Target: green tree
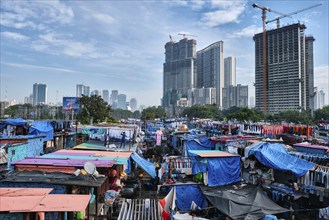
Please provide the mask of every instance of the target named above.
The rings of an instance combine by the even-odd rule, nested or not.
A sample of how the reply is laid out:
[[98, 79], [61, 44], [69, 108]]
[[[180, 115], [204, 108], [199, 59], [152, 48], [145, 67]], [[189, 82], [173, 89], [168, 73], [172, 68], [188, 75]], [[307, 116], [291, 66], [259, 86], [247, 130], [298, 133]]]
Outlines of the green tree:
[[296, 110], [287, 110], [279, 113], [279, 118], [283, 121], [285, 121], [289, 123], [291, 122], [297, 124], [311, 124], [313, 120], [311, 116], [305, 111], [302, 111], [300, 112]]
[[131, 118], [133, 117], [133, 113], [131, 111], [127, 110], [120, 109], [116, 109], [112, 111], [112, 114], [114, 118], [118, 120]]
[[246, 121], [259, 121], [261, 119], [260, 115], [255, 112], [254, 110], [247, 108], [243, 108], [227, 116], [228, 119], [236, 119], [241, 122]]
[[321, 109], [316, 110], [314, 113], [314, 120], [316, 121], [325, 120], [329, 120], [329, 106], [325, 106], [327, 107], [324, 107]]
[[217, 107], [216, 105], [206, 105], [200, 106], [196, 105], [188, 108], [185, 108], [183, 112], [182, 111], [181, 116], [186, 116], [191, 119], [192, 118], [213, 118], [220, 119], [221, 117], [221, 113]]
[[137, 119], [140, 119], [141, 117], [141, 112], [138, 110], [137, 110], [133, 112], [133, 117]]
[[78, 102], [80, 106], [80, 110], [78, 114], [77, 115], [77, 120], [78, 120], [83, 124], [93, 123], [97, 123], [105, 121], [108, 117], [110, 117], [111, 106], [106, 103], [101, 97], [102, 96], [93, 95], [89, 97], [87, 96], [82, 95], [81, 99], [80, 97], [78, 101]]
[[165, 117], [166, 114], [165, 113], [164, 109], [160, 106], [157, 107], [153, 106], [154, 107], [149, 107], [143, 110], [142, 112], [141, 119], [146, 120], [154, 120], [156, 118], [161, 118]]

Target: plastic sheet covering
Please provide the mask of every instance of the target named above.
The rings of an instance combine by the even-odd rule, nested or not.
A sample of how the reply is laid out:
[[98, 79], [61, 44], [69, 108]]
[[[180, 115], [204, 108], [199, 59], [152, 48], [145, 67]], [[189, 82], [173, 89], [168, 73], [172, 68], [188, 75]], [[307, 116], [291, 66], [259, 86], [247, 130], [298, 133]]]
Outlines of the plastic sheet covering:
[[45, 121], [33, 121], [31, 126], [29, 129], [29, 135], [46, 135], [46, 136], [43, 140], [45, 141], [52, 140], [54, 136], [54, 130], [51, 124], [51, 122]]
[[131, 155], [131, 158], [145, 171], [153, 178], [155, 178], [156, 177], [155, 164], [152, 163], [148, 161], [144, 158], [139, 155], [135, 152], [134, 151]]
[[24, 125], [28, 122], [27, 121], [21, 118], [17, 118], [15, 119], [4, 119], [0, 121], [0, 130], [4, 129], [7, 125], [20, 126]]
[[218, 209], [223, 213], [229, 216], [233, 219], [238, 219], [251, 220], [260, 219], [270, 214], [275, 214], [282, 213], [290, 211], [278, 205], [266, 196], [261, 188], [250, 186], [238, 189], [236, 189], [231, 186], [218, 189], [207, 189], [203, 191], [204, 194], [211, 203]]
[[206, 172], [207, 170], [207, 164], [203, 158], [195, 157], [191, 157], [192, 167], [192, 174], [194, 175], [200, 173]]
[[281, 147], [277, 147], [278, 143], [266, 143], [262, 142], [262, 145], [258, 145], [254, 147], [249, 150], [248, 156], [253, 155], [264, 165], [279, 170], [290, 171], [299, 177], [303, 176], [310, 170], [315, 166], [315, 164], [299, 158], [289, 155], [286, 151], [282, 151]]
[[[190, 155], [189, 150], [210, 150], [214, 147], [214, 143], [210, 140], [206, 139], [192, 139], [194, 140], [189, 140], [184, 142], [185, 149], [187, 153], [187, 156], [192, 156], [194, 155]], [[183, 153], [184, 155], [184, 150]]]
[[240, 181], [240, 157], [236, 156], [232, 157], [212, 158], [207, 158], [208, 172], [208, 186], [218, 186], [225, 185], [236, 182]]
[[207, 201], [201, 190], [198, 185], [183, 185], [181, 186], [176, 186], [176, 203], [178, 210], [187, 211], [191, 210], [191, 206], [193, 200], [195, 204], [201, 208], [204, 208], [208, 206]]

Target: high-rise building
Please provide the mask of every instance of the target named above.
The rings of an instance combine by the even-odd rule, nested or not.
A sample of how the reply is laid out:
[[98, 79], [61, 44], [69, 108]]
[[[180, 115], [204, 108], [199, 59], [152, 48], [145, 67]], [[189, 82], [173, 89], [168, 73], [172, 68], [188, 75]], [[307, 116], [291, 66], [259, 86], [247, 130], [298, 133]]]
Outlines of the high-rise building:
[[118, 107], [118, 90], [112, 90], [111, 93], [110, 101], [113, 109], [119, 108]]
[[165, 62], [163, 65], [163, 95], [162, 104], [167, 112], [171, 112], [177, 105], [177, 101], [181, 98], [187, 98], [188, 90], [194, 87], [194, 74], [195, 70], [196, 48], [196, 40], [192, 39], [187, 39], [185, 37], [178, 42], [167, 42], [165, 46]]
[[264, 78], [263, 63], [263, 34], [259, 33], [254, 36], [255, 46], [255, 78], [256, 108], [266, 112], [271, 113], [278, 113], [285, 110], [311, 110], [314, 106], [313, 95], [314, 91], [313, 56], [313, 44], [314, 38], [310, 36], [306, 37], [304, 32], [306, 28], [304, 24], [295, 24], [267, 31], [267, 45], [266, 74]]
[[101, 96], [101, 92], [98, 90], [93, 90], [91, 93], [91, 95]]
[[245, 85], [237, 84], [237, 86], [230, 85], [226, 87], [223, 88], [223, 109], [228, 109], [231, 107], [236, 106], [234, 107], [247, 108], [248, 106], [248, 85]]
[[76, 97], [81, 97], [82, 95], [89, 96], [90, 94], [90, 87], [86, 85], [81, 84], [77, 84], [76, 87]]
[[224, 87], [227, 87], [231, 85], [235, 86], [236, 84], [236, 58], [234, 57], [227, 57], [225, 58], [224, 59]]
[[194, 105], [205, 105], [216, 104], [216, 89], [214, 88], [193, 88], [188, 91], [189, 108], [190, 107]]
[[40, 84], [37, 83], [33, 84], [33, 105], [43, 104], [47, 104], [47, 85], [45, 84]]
[[322, 109], [325, 105], [325, 94], [323, 90], [321, 89], [318, 93], [318, 98], [317, 96], [318, 104], [318, 109]]
[[197, 52], [197, 61], [196, 84], [196, 88], [216, 88], [216, 104], [220, 107], [222, 107], [222, 90], [224, 86], [224, 66], [223, 45], [223, 41], [218, 41], [201, 50]]
[[131, 98], [129, 104], [129, 105], [131, 109], [132, 112], [133, 110], [133, 112], [137, 110], [137, 102], [136, 98]]
[[126, 95], [124, 94], [119, 94], [117, 98], [118, 98], [118, 107], [119, 109], [123, 109], [125, 110], [127, 109], [126, 100]]
[[102, 97], [105, 102], [109, 104], [109, 91], [107, 90], [102, 90]]

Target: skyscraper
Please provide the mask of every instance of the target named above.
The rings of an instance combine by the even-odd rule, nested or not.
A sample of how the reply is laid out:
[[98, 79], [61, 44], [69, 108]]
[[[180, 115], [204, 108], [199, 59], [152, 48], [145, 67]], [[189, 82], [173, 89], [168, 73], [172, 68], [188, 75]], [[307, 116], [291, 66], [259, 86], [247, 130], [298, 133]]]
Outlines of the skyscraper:
[[132, 112], [136, 111], [137, 109], [137, 102], [136, 98], [131, 98], [129, 104], [130, 107]]
[[325, 94], [323, 90], [321, 89], [318, 94], [318, 98], [317, 96], [318, 102], [318, 109], [322, 109], [325, 105]]
[[175, 108], [177, 101], [181, 98], [187, 98], [188, 90], [194, 87], [194, 74], [195, 70], [196, 48], [196, 40], [184, 38], [177, 43], [172, 41], [165, 44], [165, 62], [163, 65], [163, 95], [162, 104], [166, 111], [172, 111], [172, 107]]
[[216, 104], [222, 108], [222, 89], [224, 86], [224, 66], [223, 45], [223, 41], [218, 41], [201, 50], [197, 52], [197, 61], [196, 84], [196, 88], [216, 88]]
[[89, 96], [90, 94], [90, 87], [86, 85], [81, 84], [77, 84], [76, 87], [76, 97], [81, 97], [82, 95]]
[[119, 109], [123, 109], [126, 110], [127, 108], [126, 95], [124, 94], [119, 94], [118, 97], [118, 107]]
[[224, 59], [224, 87], [228, 87], [230, 85], [236, 86], [236, 58], [234, 57], [227, 57], [225, 58]]
[[47, 85], [45, 84], [40, 84], [37, 83], [33, 84], [33, 105], [43, 104], [47, 104]]
[[109, 91], [107, 90], [102, 90], [102, 96], [103, 100], [109, 104]]
[[226, 87], [223, 88], [223, 109], [229, 109], [229, 108], [234, 106], [242, 108], [244, 108], [248, 107], [248, 85], [243, 85], [239, 84], [236, 86], [230, 85]]
[[110, 100], [113, 109], [116, 109], [118, 106], [118, 90], [112, 90], [111, 93], [111, 102]]
[[313, 107], [314, 80], [313, 69], [313, 44], [314, 38], [310, 36], [306, 37], [304, 32], [306, 28], [304, 24], [295, 24], [267, 31], [267, 61], [266, 77], [264, 77], [263, 64], [263, 37], [262, 33], [254, 35], [255, 47], [255, 81], [256, 107], [262, 111], [266, 108], [268, 113], [277, 113], [282, 111], [291, 109], [296, 110], [311, 110]]

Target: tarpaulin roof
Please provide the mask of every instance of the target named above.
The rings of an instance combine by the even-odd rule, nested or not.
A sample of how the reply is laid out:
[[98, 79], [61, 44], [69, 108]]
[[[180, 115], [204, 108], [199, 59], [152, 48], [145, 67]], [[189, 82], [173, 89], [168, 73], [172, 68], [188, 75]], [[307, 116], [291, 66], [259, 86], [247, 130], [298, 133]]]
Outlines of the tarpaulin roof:
[[[281, 149], [284, 148], [281, 143], [272, 143], [260, 142], [253, 145], [249, 152], [247, 156], [253, 155], [264, 165], [275, 169], [294, 172], [293, 173], [299, 177], [304, 175], [315, 166], [315, 164], [299, 158], [290, 155], [284, 150]], [[279, 146], [277, 145], [281, 145], [281, 147]]]
[[190, 185], [186, 185], [176, 186], [176, 203], [178, 210], [188, 211], [191, 210], [191, 206], [192, 202], [196, 203], [200, 208], [206, 208], [208, 204], [206, 199], [198, 185], [192, 185], [194, 184]]
[[[90, 161], [91, 160], [83, 159], [85, 160], [80, 159], [76, 159], [58, 158], [53, 159], [45, 158], [24, 158], [26, 159], [16, 161], [11, 163], [16, 165], [19, 164], [24, 164], [29, 165], [27, 164], [38, 165], [51, 165], [56, 166], [75, 167], [83, 167], [86, 162]], [[111, 167], [115, 164], [115, 160], [93, 160], [92, 163], [97, 167]]]
[[48, 154], [43, 155], [42, 158], [57, 159], [55, 158], [62, 159], [67, 159], [84, 160], [97, 161], [99, 160], [115, 162], [115, 164], [127, 164], [128, 159], [130, 158], [131, 152], [119, 152], [101, 151], [81, 150], [61, 150]]
[[133, 152], [131, 155], [131, 158], [144, 170], [153, 178], [157, 177], [156, 176], [155, 165], [136, 153], [137, 152]]
[[[38, 188], [34, 189], [26, 188], [20, 188], [12, 190], [10, 188], [6, 188], [0, 191], [0, 202], [1, 200], [0, 212], [62, 212], [66, 212], [81, 211], [85, 210], [88, 204], [91, 195], [85, 195], [51, 194], [47, 194], [53, 189], [42, 189]], [[30, 193], [33, 192], [33, 194]]]
[[47, 136], [42, 140], [46, 141], [51, 140], [54, 138], [54, 129], [51, 123], [52, 122], [46, 121], [33, 121], [30, 128], [29, 129], [29, 135], [41, 135], [43, 134]]
[[189, 153], [191, 155], [192, 165], [192, 174], [195, 174], [208, 171], [208, 186], [216, 186], [225, 185], [236, 182], [240, 181], [240, 156], [221, 151], [215, 150], [190, 150]]
[[238, 219], [251, 220], [260, 219], [268, 214], [275, 214], [279, 213], [288, 212], [289, 210], [284, 208], [280, 206], [275, 203], [265, 195], [260, 187], [248, 186], [241, 188], [236, 189], [232, 186], [223, 187], [214, 189], [207, 189], [203, 190], [203, 193], [212, 204], [223, 213], [229, 216], [233, 219]]
[[15, 119], [1, 119], [0, 122], [0, 130], [4, 129], [7, 125], [19, 126], [24, 125], [28, 122], [27, 121], [21, 118], [17, 118]]
[[[189, 153], [190, 150], [210, 150], [214, 147], [214, 143], [210, 140], [207, 138], [201, 138], [197, 139], [191, 139], [184, 142], [184, 145], [186, 152], [183, 151], [183, 154], [186, 153], [187, 153], [188, 156], [190, 156]], [[186, 155], [182, 155], [184, 156]]]

